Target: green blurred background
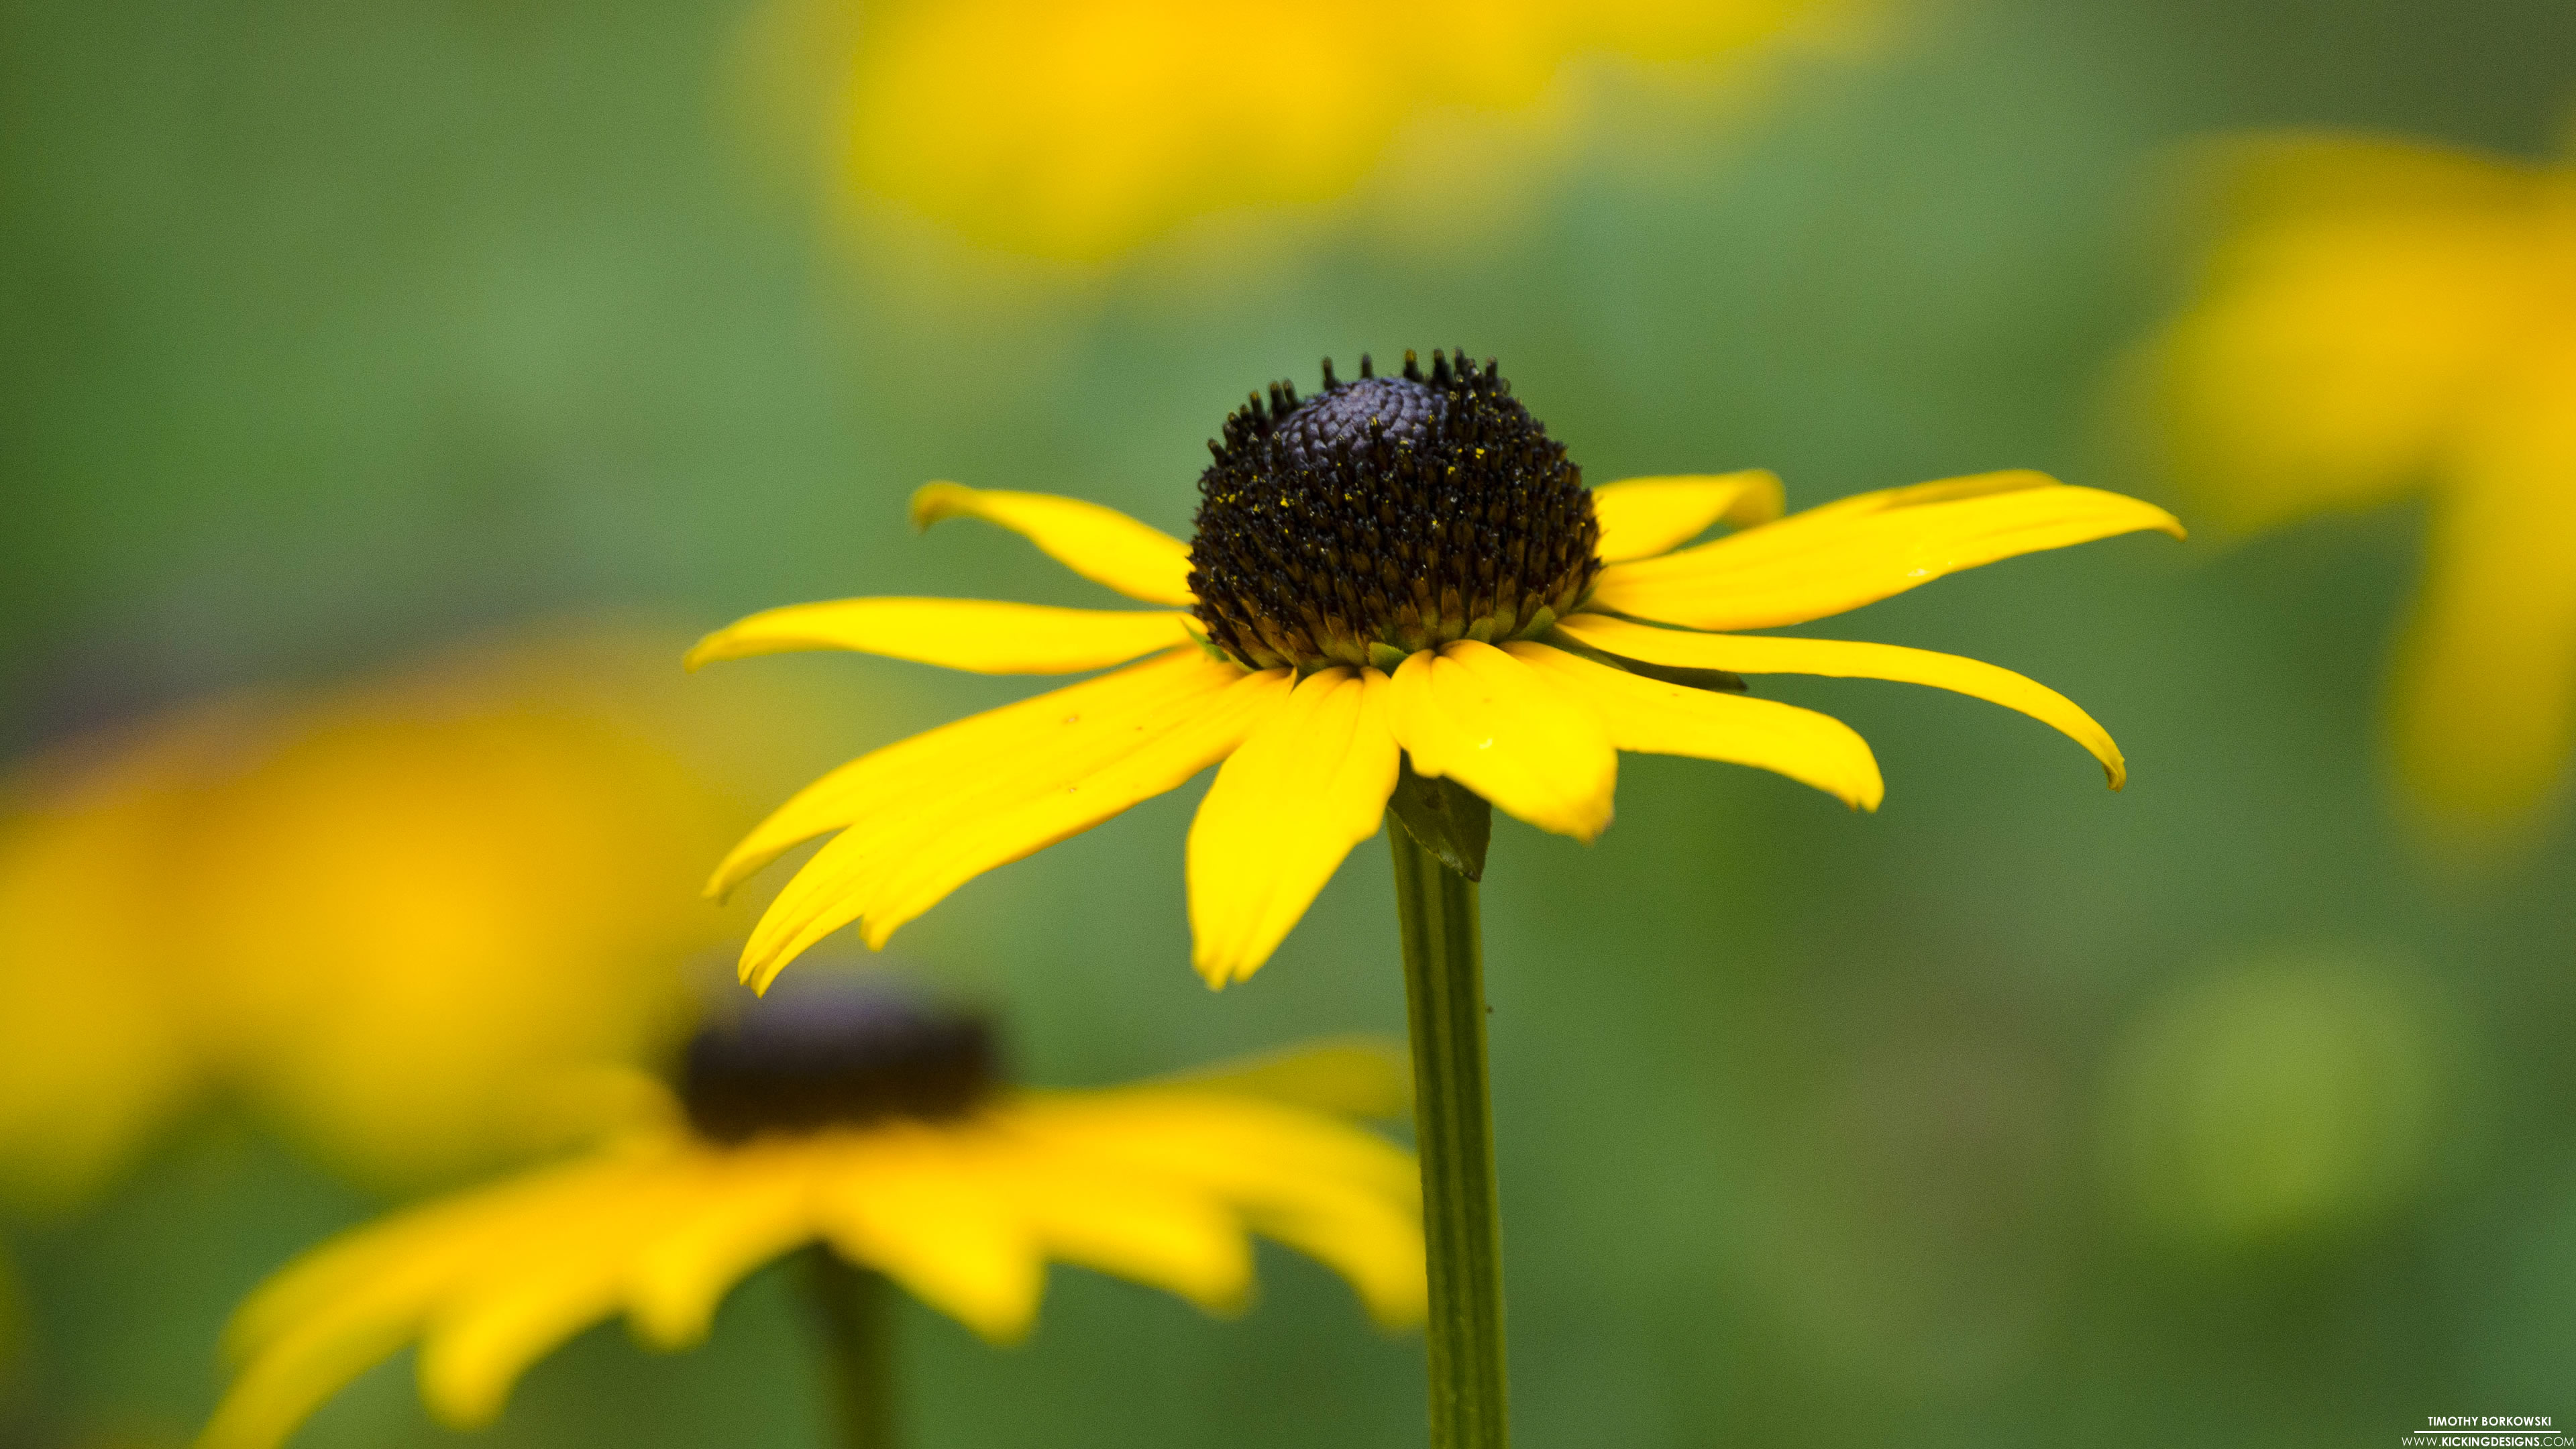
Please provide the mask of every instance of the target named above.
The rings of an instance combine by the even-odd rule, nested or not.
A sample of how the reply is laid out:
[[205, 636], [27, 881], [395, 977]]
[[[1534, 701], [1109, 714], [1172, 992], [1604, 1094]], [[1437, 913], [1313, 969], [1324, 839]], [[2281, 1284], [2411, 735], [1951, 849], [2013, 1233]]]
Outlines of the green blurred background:
[[[1239, 268], [1165, 255], [996, 298], [923, 266], [851, 254], [749, 158], [724, 92], [742, 7], [724, 0], [149, 4], [9, 4], [0, 32], [0, 756], [229, 685], [322, 680], [511, 621], [596, 605], [641, 606], [703, 628], [778, 602], [876, 592], [1097, 601], [996, 533], [903, 528], [906, 493], [931, 477], [1091, 496], [1185, 533], [1204, 439], [1246, 389], [1335, 357], [1456, 343], [1493, 355], [1592, 477], [1772, 466], [1798, 506], [1919, 478], [2018, 465], [2179, 503], [2104, 416], [2121, 359], [2182, 294], [2171, 149], [2218, 128], [2356, 125], [2540, 155], [2569, 96], [2576, 13], [2559, 0], [1961, 3], [1904, 11], [1868, 56], [1791, 60], [1755, 110], [1635, 149], [1609, 125], [1506, 218], [1405, 240], [1354, 226]], [[2374, 731], [2382, 660], [2417, 563], [2420, 517], [2401, 508], [2230, 548], [2133, 538], [2015, 562], [1887, 602], [1841, 632], [1993, 659], [2062, 688], [2119, 736], [2135, 777], [2117, 797], [2064, 739], [1977, 702], [1869, 683], [1783, 680], [1765, 692], [1839, 713], [1877, 746], [1891, 792], [1875, 818], [1763, 773], [1629, 756], [1616, 827], [1591, 849], [1503, 824], [1485, 894], [1517, 1419], [1527, 1445], [2376, 1443], [2435, 1413], [2576, 1413], [2576, 1075], [2561, 1041], [2576, 999], [2576, 855], [2563, 825], [2519, 861], [2469, 872], [2418, 847], [2395, 810]], [[1403, 1026], [1383, 847], [1364, 846], [1259, 978], [1215, 997], [1188, 973], [1180, 848], [1196, 786], [969, 887], [897, 940], [904, 962], [1009, 1007], [1017, 1061], [1034, 1081], [1104, 1082], [1305, 1035]], [[1375, 1335], [1339, 1283], [1301, 1258], [1266, 1252], [1262, 1305], [1231, 1325], [1144, 1290], [1060, 1268], [1034, 1341], [1001, 1353], [918, 1307], [902, 1326], [921, 1446], [1420, 1443], [1419, 1343]], [[181, 1443], [220, 1388], [213, 1336], [238, 1295], [301, 1247], [382, 1207], [221, 1113], [177, 1133], [109, 1199], [70, 1219], [9, 1224], [22, 1344], [0, 1364], [0, 1443], [77, 1446]], [[532, 1372], [499, 1428], [465, 1439], [429, 1425], [399, 1360], [317, 1417], [300, 1445], [807, 1445], [820, 1434], [796, 1309], [772, 1274], [736, 1294], [707, 1349], [663, 1360], [598, 1329]], [[1024, 688], [832, 656], [732, 665], [858, 680], [874, 704], [840, 731], [849, 754]]]

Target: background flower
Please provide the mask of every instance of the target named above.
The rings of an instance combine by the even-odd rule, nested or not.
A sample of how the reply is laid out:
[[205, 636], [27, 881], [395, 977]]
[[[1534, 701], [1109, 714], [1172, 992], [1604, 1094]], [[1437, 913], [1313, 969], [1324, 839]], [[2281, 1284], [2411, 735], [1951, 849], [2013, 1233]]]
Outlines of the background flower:
[[[987, 246], [1075, 262], [1105, 260], [1207, 216], [1239, 212], [1266, 216], [1343, 199], [1361, 187], [1405, 135], [1447, 115], [1519, 116], [1552, 104], [1558, 128], [1579, 108], [1561, 88], [1569, 64], [1586, 56], [1668, 67], [1738, 54], [1776, 36], [1816, 0], [1502, 0], [1502, 4], [1445, 0], [1391, 7], [1341, 0], [1306, 6], [1291, 20], [1256, 8], [1192, 4], [1182, 0], [910, 0], [842, 18], [829, 0], [777, 0], [762, 36], [770, 46], [807, 53], [772, 57], [755, 84], [776, 87], [781, 70], [817, 63], [810, 46], [841, 62], [829, 86], [833, 164], [843, 183]], [[1542, 148], [1487, 135], [1481, 146], [1440, 153], [1463, 176], [1423, 177], [1443, 205], [1483, 187], [1510, 188], [1512, 167], [1547, 164]]]
[[2302, 134], [2247, 140], [2228, 149], [2221, 228], [2195, 300], [2158, 348], [2163, 420], [2185, 476], [2222, 524], [2258, 531], [2321, 512], [2372, 507], [2418, 490], [2429, 494], [2426, 572], [2388, 682], [2397, 756], [2414, 794], [2448, 827], [2487, 834], [2525, 825], [2562, 777], [2576, 730], [2576, 389], [2576, 170], [2394, 139]]
[[24, 1198], [60, 1202], [93, 1193], [182, 1113], [218, 1091], [250, 1100], [332, 1164], [376, 1182], [419, 1182], [525, 1153], [568, 1073], [648, 1058], [695, 1014], [684, 965], [729, 934], [724, 916], [687, 898], [704, 862], [742, 820], [743, 767], [704, 757], [708, 750], [776, 751], [794, 736], [781, 714], [727, 718], [745, 697], [686, 696], [663, 635], [582, 629], [462, 651], [376, 683], [197, 707], [21, 767], [0, 846], [0, 1180]]
[[[1252, 1233], [1295, 1247], [1343, 1276], [1382, 1328], [1418, 1325], [1425, 1295], [1419, 1173], [1409, 1155], [1348, 1118], [1404, 1111], [1407, 1070], [1381, 1043], [1319, 1045], [1181, 1077], [1084, 1091], [1018, 1089], [993, 1080], [985, 1025], [897, 1004], [879, 988], [848, 981], [807, 999], [772, 1002], [736, 1038], [721, 1024], [696, 1039], [678, 1095], [661, 1094], [594, 1152], [437, 1200], [316, 1247], [248, 1298], [226, 1334], [240, 1373], [199, 1443], [206, 1449], [272, 1449], [368, 1364], [418, 1337], [420, 1394], [447, 1425], [488, 1428], [523, 1374], [584, 1327], [621, 1313], [644, 1342], [668, 1352], [703, 1344], [720, 1305], [743, 1277], [801, 1248], [848, 1266], [823, 1291], [877, 1294], [890, 1282], [996, 1344], [1018, 1343], [1033, 1328], [1051, 1262], [1077, 1263], [1177, 1295], [1211, 1314], [1237, 1316], [1252, 1296]], [[885, 1364], [883, 1322], [839, 1349]]]

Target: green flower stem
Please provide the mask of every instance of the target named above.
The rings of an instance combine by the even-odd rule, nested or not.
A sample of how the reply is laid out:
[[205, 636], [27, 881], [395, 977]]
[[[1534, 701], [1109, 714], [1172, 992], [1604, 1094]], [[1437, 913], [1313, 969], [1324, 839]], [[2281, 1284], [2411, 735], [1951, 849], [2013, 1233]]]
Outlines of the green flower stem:
[[1477, 886], [1426, 849], [1409, 830], [1389, 822], [1406, 977], [1428, 1254], [1430, 1313], [1428, 1328], [1430, 1439], [1432, 1449], [1503, 1449], [1508, 1444], [1507, 1393], [1497, 1190], [1489, 1093]]
[[826, 1379], [837, 1443], [845, 1449], [891, 1449], [896, 1444], [892, 1350], [892, 1288], [879, 1272], [851, 1265], [819, 1243], [805, 1255], [805, 1287], [823, 1332]]

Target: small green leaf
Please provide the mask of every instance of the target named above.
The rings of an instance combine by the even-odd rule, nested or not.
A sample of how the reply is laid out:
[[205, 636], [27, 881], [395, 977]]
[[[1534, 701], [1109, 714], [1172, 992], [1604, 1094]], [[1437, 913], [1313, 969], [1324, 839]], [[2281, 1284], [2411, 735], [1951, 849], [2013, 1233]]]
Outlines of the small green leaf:
[[1408, 757], [1403, 759], [1395, 790], [1389, 800], [1389, 813], [1425, 850], [1469, 881], [1481, 880], [1491, 829], [1491, 807], [1487, 801], [1451, 780], [1426, 778], [1415, 773]]
[[1371, 665], [1390, 675], [1409, 657], [1408, 651], [1382, 641], [1372, 641], [1368, 646]]

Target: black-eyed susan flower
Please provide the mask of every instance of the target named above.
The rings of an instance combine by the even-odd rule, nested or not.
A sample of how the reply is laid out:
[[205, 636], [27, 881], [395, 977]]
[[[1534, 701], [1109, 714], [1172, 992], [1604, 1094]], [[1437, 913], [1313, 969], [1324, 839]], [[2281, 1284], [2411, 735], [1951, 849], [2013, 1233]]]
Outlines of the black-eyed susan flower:
[[[1637, 479], [1586, 489], [1579, 470], [1492, 368], [1435, 354], [1431, 369], [1339, 381], [1304, 399], [1283, 383], [1229, 418], [1202, 481], [1195, 539], [1187, 544], [1103, 507], [1062, 497], [931, 484], [913, 500], [916, 523], [972, 515], [1020, 533], [1079, 574], [1162, 610], [1121, 612], [926, 598], [864, 598], [772, 609], [709, 636], [691, 663], [792, 649], [844, 648], [986, 673], [1114, 672], [894, 744], [830, 774], [782, 807], [723, 862], [712, 885], [725, 891], [801, 840], [838, 832], [778, 895], [744, 950], [742, 973], [757, 986], [829, 932], [855, 922], [872, 948], [972, 877], [1078, 832], [1222, 763], [1188, 837], [1187, 865], [1196, 967], [1214, 987], [1247, 977], [1265, 961], [1352, 847], [1375, 832], [1404, 771], [1453, 783], [1537, 827], [1589, 841], [1610, 823], [1619, 750], [1679, 754], [1773, 769], [1867, 810], [1883, 789], [1867, 743], [1831, 717], [1726, 690], [1737, 674], [1800, 673], [1902, 680], [1974, 694], [2039, 718], [2091, 750], [2117, 789], [2125, 767], [2111, 737], [2071, 701], [2010, 671], [1972, 660], [1896, 646], [1727, 632], [1824, 618], [1994, 560], [2141, 529], [2181, 530], [2161, 508], [2024, 471], [1982, 474], [1858, 496], [1782, 519], [1778, 480], [1767, 473]], [[1683, 547], [1719, 522], [1746, 526], [1715, 542]]]
[[[1350, 1118], [1403, 1110], [1403, 1068], [1383, 1051], [1325, 1046], [1232, 1069], [1103, 1089], [1043, 1091], [1001, 1085], [989, 1026], [978, 1018], [926, 1007], [879, 984], [836, 981], [755, 1006], [742, 1023], [706, 1030], [690, 1045], [679, 1091], [659, 1113], [579, 1159], [417, 1208], [323, 1246], [267, 1283], [240, 1309], [227, 1343], [241, 1370], [199, 1449], [269, 1449], [355, 1374], [416, 1339], [421, 1395], [439, 1420], [464, 1428], [492, 1421], [523, 1370], [584, 1327], [622, 1314], [646, 1345], [672, 1351], [701, 1341], [728, 1290], [761, 1265], [819, 1244], [846, 1289], [887, 1280], [999, 1344], [1030, 1330], [1051, 1261], [1076, 1264], [1167, 1290], [1217, 1315], [1241, 1311], [1254, 1288], [1250, 1233], [1292, 1245], [1341, 1273], [1379, 1324], [1400, 1328], [1420, 1321], [1425, 1295], [1417, 1179], [1410, 1156]], [[843, 1359], [883, 1353], [882, 1339], [837, 1343]], [[880, 1385], [882, 1365], [844, 1364]]]
[[396, 1184], [483, 1168], [514, 1154], [532, 1083], [572, 1068], [658, 1053], [687, 1028], [693, 998], [681, 969], [733, 932], [692, 896], [706, 857], [756, 817], [747, 763], [772, 750], [803, 754], [803, 726], [776, 707], [816, 704], [811, 693], [718, 699], [675, 688], [658, 633], [585, 624], [467, 648], [372, 679], [306, 693], [235, 697], [146, 722], [125, 736], [74, 740], [0, 780], [0, 1199], [68, 1206], [112, 1178], [163, 1126], [215, 1095], [245, 1100], [308, 1150], [366, 1180]]
[[[854, 7], [842, 0], [772, 0], [758, 37], [776, 36], [758, 85], [766, 91], [815, 89], [780, 82], [827, 54], [836, 70], [823, 84], [833, 178], [855, 195], [902, 209], [984, 246], [1060, 260], [1101, 261], [1211, 215], [1317, 207], [1349, 197], [1412, 142], [1431, 151], [1438, 123], [1517, 118], [1543, 140], [1584, 110], [1565, 94], [1564, 74], [1578, 58], [1607, 58], [1672, 67], [1742, 54], [1775, 36], [1813, 0], [1474, 0], [1433, 0], [1393, 7], [1360, 0], [1313, 0], [1290, 26], [1259, 10], [1175, 0], [953, 0]], [[1488, 143], [1439, 150], [1451, 171], [1499, 148]]]
[[[1872, 809], [1883, 788], [1868, 745], [1831, 717], [1738, 693], [1745, 673], [1842, 674], [1931, 684], [2000, 702], [2059, 728], [2092, 751], [2117, 789], [2125, 767], [2109, 736], [2074, 704], [2017, 674], [1973, 660], [1890, 646], [1727, 632], [1826, 618], [1984, 562], [2142, 529], [2182, 530], [2162, 509], [2025, 471], [1977, 475], [1859, 496], [1783, 519], [1778, 481], [1766, 473], [1637, 479], [1593, 489], [1493, 368], [1436, 354], [1427, 374], [1408, 353], [1402, 377], [1335, 378], [1309, 399], [1281, 383], [1228, 419], [1202, 479], [1195, 537], [1188, 545], [1111, 511], [1071, 499], [932, 484], [914, 498], [916, 522], [971, 514], [1020, 532], [1074, 571], [1164, 610], [1100, 611], [922, 598], [857, 599], [771, 610], [708, 637], [693, 661], [805, 648], [847, 648], [985, 672], [1113, 672], [889, 746], [825, 777], [774, 814], [718, 868], [719, 892], [803, 840], [838, 831], [780, 892], [745, 948], [741, 970], [758, 987], [820, 937], [855, 921], [872, 947], [971, 877], [1087, 828], [1218, 763], [1186, 844], [1195, 964], [1212, 987], [1248, 976], [1268, 957], [1348, 853], [1389, 815], [1415, 1071], [1431, 1303], [1427, 1340], [1433, 1449], [1499, 1449], [1508, 1441], [1498, 1226], [1476, 899], [1491, 807], [1586, 841], [1610, 823], [1619, 750], [1695, 756], [1771, 769]], [[1687, 547], [1721, 521], [1741, 531]]]
[[2257, 532], [2321, 512], [2372, 507], [2419, 489], [2430, 498], [2426, 574], [2389, 677], [2394, 743], [2403, 776], [2434, 823], [2471, 836], [2507, 834], [2536, 820], [2576, 741], [2576, 398], [2576, 166], [2525, 162], [2397, 140], [2313, 135], [2251, 138], [2219, 154], [2227, 201], [2199, 294], [2152, 354], [2160, 417], [2184, 480], [2224, 527]]

